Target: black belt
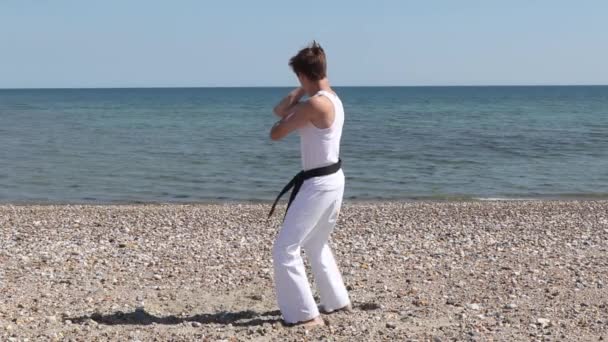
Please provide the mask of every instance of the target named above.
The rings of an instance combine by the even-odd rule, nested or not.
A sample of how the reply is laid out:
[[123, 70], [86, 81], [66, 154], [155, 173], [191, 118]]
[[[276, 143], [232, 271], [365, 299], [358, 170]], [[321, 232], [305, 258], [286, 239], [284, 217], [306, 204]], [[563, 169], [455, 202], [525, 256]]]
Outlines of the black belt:
[[283, 195], [293, 187], [293, 191], [291, 192], [286, 211], [288, 210], [292, 202], [295, 198], [305, 180], [316, 177], [324, 176], [333, 174], [337, 172], [341, 169], [341, 159], [337, 163], [323, 167], [313, 169], [299, 172], [282, 190], [275, 200], [268, 216], [269, 219], [272, 215], [278, 202]]

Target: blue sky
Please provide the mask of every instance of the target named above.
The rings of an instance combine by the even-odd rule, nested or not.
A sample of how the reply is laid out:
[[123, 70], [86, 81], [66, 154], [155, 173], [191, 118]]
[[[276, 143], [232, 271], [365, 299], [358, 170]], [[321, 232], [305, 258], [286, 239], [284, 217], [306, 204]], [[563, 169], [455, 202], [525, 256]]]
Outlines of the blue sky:
[[328, 55], [330, 80], [337, 85], [425, 85], [608, 84], [608, 1], [515, 0], [505, 1], [440, 0], [414, 1], [240, 1], [233, 0], [205, 1], [106, 0], [102, 1], [52, 0], [1, 0], [0, 5], [0, 88], [43, 87], [143, 87], [166, 86], [290, 86], [296, 82], [287, 65], [288, 58], [314, 38], [323, 45]]

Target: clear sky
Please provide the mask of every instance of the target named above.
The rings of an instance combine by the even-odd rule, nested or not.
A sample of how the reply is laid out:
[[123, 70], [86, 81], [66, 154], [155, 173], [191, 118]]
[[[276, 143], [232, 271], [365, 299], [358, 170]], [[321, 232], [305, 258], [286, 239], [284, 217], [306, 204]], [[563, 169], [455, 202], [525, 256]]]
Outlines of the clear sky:
[[101, 1], [65, 0], [0, 0], [0, 88], [41, 87], [144, 87], [167, 86], [293, 86], [296, 80], [287, 66], [288, 58], [313, 39], [319, 40], [328, 55], [330, 80], [337, 85], [471, 85], [554, 84], [608, 84], [608, 0], [477, 0], [360, 1], [200, 0], [105, 0]]

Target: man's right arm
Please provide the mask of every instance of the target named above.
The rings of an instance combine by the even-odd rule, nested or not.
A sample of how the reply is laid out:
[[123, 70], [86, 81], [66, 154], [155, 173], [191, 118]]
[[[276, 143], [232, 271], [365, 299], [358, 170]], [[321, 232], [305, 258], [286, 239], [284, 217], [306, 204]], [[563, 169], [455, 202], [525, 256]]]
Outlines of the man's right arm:
[[278, 116], [282, 118], [291, 113], [296, 105], [298, 104], [300, 99], [304, 96], [305, 92], [302, 87], [298, 87], [292, 91], [284, 98], [274, 107], [273, 112]]

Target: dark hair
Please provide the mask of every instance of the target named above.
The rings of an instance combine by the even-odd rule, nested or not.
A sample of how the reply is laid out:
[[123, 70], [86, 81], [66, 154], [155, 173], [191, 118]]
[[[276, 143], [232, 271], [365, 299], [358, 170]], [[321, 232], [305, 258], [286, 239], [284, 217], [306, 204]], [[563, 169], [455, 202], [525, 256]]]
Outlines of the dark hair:
[[302, 74], [312, 81], [317, 81], [326, 77], [326, 57], [324, 51], [316, 41], [313, 41], [309, 46], [301, 50], [289, 60], [289, 65], [296, 74]]

